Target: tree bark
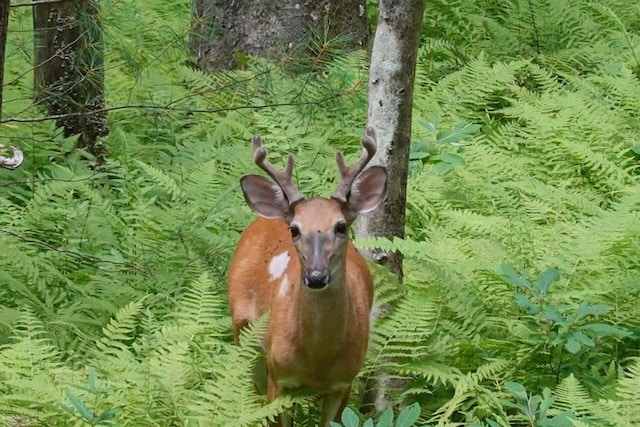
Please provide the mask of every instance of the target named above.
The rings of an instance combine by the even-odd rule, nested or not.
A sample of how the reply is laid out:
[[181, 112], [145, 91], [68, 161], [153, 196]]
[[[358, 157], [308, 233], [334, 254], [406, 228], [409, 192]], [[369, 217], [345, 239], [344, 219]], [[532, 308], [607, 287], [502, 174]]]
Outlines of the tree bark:
[[107, 135], [109, 131], [104, 110], [104, 74], [103, 59], [104, 45], [98, 0], [77, 0], [73, 1], [34, 5], [33, 10], [35, 38], [34, 45], [35, 67], [34, 78], [34, 97], [36, 102], [43, 104], [51, 115], [60, 116], [57, 120], [58, 126], [64, 127], [65, 136], [78, 135], [77, 147], [84, 148], [99, 159], [104, 155], [105, 149], [98, 144], [98, 137]]
[[0, 117], [1, 119], [3, 96], [3, 80], [4, 74], [5, 54], [7, 38], [7, 34], [9, 19], [10, 0], [0, 0]]
[[[418, 47], [423, 14], [423, 0], [380, 0], [378, 23], [373, 44], [369, 76], [368, 125], [376, 130], [379, 151], [373, 162], [385, 166], [388, 172], [388, 196], [386, 201], [371, 213], [360, 216], [355, 225], [356, 236], [360, 238], [378, 236], [391, 239], [404, 236], [406, 193], [411, 135], [413, 92]], [[379, 412], [389, 406], [387, 395], [388, 388], [397, 388], [402, 385], [389, 383], [382, 374], [376, 384], [368, 382], [361, 410]], [[370, 250], [366, 255], [375, 262], [384, 265], [402, 280], [402, 257], [400, 253], [390, 253], [380, 250]], [[389, 308], [383, 307], [380, 316]]]
[[350, 36], [344, 47], [350, 49], [366, 48], [369, 40], [369, 29], [364, 0], [240, 0], [232, 1], [210, 0], [193, 0], [193, 26], [190, 38], [190, 47], [196, 58], [197, 66], [206, 71], [237, 68], [243, 55], [259, 56], [279, 61], [300, 45], [302, 41], [312, 39], [311, 33], [314, 29], [324, 32], [326, 26], [327, 37], [334, 37], [340, 34], [346, 34]]

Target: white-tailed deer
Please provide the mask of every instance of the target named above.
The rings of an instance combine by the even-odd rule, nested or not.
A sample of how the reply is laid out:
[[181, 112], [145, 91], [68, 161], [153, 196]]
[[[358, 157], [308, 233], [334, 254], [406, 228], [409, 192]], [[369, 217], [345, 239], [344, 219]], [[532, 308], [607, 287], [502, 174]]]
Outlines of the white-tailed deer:
[[[373, 280], [366, 261], [349, 240], [349, 226], [358, 214], [374, 209], [386, 196], [386, 169], [378, 166], [363, 170], [376, 152], [375, 132], [368, 127], [362, 140], [363, 154], [354, 166], [348, 167], [341, 152], [335, 153], [341, 179], [331, 198], [305, 199], [291, 180], [295, 160], [290, 153], [285, 170], [277, 171], [268, 160], [259, 135], [253, 137], [254, 162], [276, 182], [257, 175], [246, 175], [241, 178], [241, 185], [247, 205], [261, 217], [250, 224], [241, 236], [230, 268], [228, 290], [236, 343], [242, 328], [269, 311], [269, 322], [263, 343], [267, 370], [267, 394], [269, 402], [288, 390], [303, 388], [324, 395], [320, 426], [325, 427], [333, 420], [338, 420], [349, 398], [352, 383], [363, 364], [368, 345], [369, 319], [373, 297]], [[282, 426], [291, 426], [291, 418], [282, 414], [279, 421]]]

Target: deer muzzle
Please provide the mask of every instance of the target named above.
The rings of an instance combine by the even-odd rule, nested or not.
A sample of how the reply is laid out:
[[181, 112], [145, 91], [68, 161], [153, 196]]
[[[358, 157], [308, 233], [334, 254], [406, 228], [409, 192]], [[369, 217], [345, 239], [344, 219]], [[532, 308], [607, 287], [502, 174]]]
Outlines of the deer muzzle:
[[330, 281], [331, 275], [329, 268], [323, 268], [321, 269], [307, 269], [304, 274], [304, 282], [306, 286], [310, 288], [315, 290], [319, 290], [323, 289], [328, 285]]

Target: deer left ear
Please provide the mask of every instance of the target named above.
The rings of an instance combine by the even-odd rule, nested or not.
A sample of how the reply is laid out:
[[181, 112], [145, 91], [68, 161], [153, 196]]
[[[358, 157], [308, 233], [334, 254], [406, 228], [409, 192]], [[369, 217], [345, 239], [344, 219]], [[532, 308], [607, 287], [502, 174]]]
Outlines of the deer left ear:
[[261, 216], [269, 219], [286, 218], [289, 213], [289, 203], [280, 186], [266, 178], [258, 175], [244, 175], [240, 180], [243, 193], [245, 200], [250, 208], [256, 213]]
[[350, 216], [354, 217], [359, 214], [373, 210], [384, 200], [387, 194], [387, 177], [386, 168], [379, 166], [373, 166], [362, 172], [354, 181], [351, 186], [347, 201], [347, 210]]

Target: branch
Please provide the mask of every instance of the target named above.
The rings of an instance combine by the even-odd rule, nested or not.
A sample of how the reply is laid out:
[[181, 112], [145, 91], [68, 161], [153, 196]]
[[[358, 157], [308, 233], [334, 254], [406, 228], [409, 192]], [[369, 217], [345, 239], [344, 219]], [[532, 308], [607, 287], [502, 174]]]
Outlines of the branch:
[[62, 3], [75, 1], [77, 0], [34, 0], [30, 2], [27, 2], [11, 4], [10, 5], [11, 8], [18, 7], [22, 7], [38, 5], [49, 4]]
[[210, 109], [176, 109], [169, 107], [173, 102], [166, 105], [136, 104], [123, 105], [79, 112], [61, 114], [32, 118], [23, 118], [11, 117], [0, 120], [0, 124], [13, 122], [24, 123], [43, 122], [41, 121], [56, 120], [80, 115], [89, 116], [114, 111], [128, 109], [139, 109], [162, 110], [182, 113], [188, 115], [198, 113], [202, 113], [206, 114], [233, 111], [244, 110], [248, 109], [257, 110], [268, 108], [284, 107], [289, 106], [322, 105], [327, 102], [347, 95], [353, 91], [337, 93], [315, 101], [274, 103], [261, 105], [248, 105]]
[[87, 255], [77, 252], [58, 248], [44, 241], [40, 240], [32, 239], [6, 229], [0, 228], [0, 232], [16, 238], [24, 242], [41, 246], [64, 255], [68, 255], [72, 256], [78, 260], [91, 264], [97, 265], [98, 264], [107, 264], [123, 266], [129, 269], [145, 274], [150, 274], [150, 272], [138, 267], [132, 263], [126, 262], [120, 262], [104, 260], [96, 257]]

